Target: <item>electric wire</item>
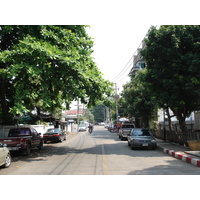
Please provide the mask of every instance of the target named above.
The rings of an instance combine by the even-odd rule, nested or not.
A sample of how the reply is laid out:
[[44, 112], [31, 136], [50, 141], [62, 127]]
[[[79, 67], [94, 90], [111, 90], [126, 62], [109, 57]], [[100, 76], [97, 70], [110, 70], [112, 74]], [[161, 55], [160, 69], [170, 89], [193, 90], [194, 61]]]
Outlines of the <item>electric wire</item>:
[[[133, 56], [131, 56], [130, 60], [128, 62], [125, 66], [120, 72], [111, 82], [118, 82], [126, 78], [127, 77], [129, 76], [127, 74], [124, 78], [120, 79], [129, 68], [130, 70], [130, 67], [133, 67], [134, 59], [133, 61], [134, 56], [138, 50], [142, 43], [144, 39], [147, 35], [151, 27], [150, 27], [145, 35], [143, 39], [140, 43], [138, 47], [134, 53]], [[129, 62], [132, 60], [131, 64], [129, 66]], [[157, 26], [158, 25], [154, 26], [157, 27]]]
[[119, 77], [114, 81], [119, 82], [121, 81], [129, 76], [129, 73], [125, 75], [126, 76], [122, 78], [122, 77], [127, 70], [129, 69], [130, 72], [130, 68], [131, 69], [133, 65], [133, 60], [129, 65], [126, 71], [125, 70], [123, 74], [120, 75], [122, 76]]
[[[133, 58], [141, 44], [142, 44], [142, 41], [134, 53], [133, 56], [131, 56], [130, 60], [128, 62], [118, 75], [110, 82], [118, 82], [118, 78], [119, 80], [125, 72], [133, 66], [132, 63], [133, 65]], [[129, 65], [128, 65], [131, 60], [132, 60], [131, 64]], [[126, 66], [127, 68], [125, 71]]]
[[[120, 72], [111, 82], [113, 82], [122, 76], [128, 70], [128, 68], [127, 69], [125, 69], [128, 66], [129, 63], [132, 60], [133, 56], [130, 59], [123, 69]], [[131, 64], [133, 64], [131, 63]], [[122, 73], [122, 75], [121, 74]], [[125, 70], [125, 71], [124, 70]], [[124, 72], [123, 71], [124, 71]], [[123, 73], [122, 72], [123, 72]], [[119, 76], [119, 77], [118, 77]]]
[[117, 81], [118, 82], [122, 81], [123, 80], [129, 76], [127, 74], [126, 76]]

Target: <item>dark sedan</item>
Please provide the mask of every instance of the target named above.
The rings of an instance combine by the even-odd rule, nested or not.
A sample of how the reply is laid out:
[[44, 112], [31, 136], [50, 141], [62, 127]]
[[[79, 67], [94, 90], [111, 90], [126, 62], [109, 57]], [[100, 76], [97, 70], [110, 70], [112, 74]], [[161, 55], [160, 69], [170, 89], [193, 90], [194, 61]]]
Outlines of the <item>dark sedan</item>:
[[149, 129], [143, 128], [134, 128], [136, 129], [132, 129], [128, 135], [128, 144], [131, 148], [132, 150], [136, 148], [147, 148], [156, 149], [157, 147], [157, 143], [155, 139]]
[[52, 129], [47, 129], [47, 130], [43, 135], [44, 144], [45, 143], [49, 142], [47, 141], [54, 142], [63, 142], [61, 141], [66, 140], [66, 135], [65, 131], [64, 131], [59, 128], [50, 128]]

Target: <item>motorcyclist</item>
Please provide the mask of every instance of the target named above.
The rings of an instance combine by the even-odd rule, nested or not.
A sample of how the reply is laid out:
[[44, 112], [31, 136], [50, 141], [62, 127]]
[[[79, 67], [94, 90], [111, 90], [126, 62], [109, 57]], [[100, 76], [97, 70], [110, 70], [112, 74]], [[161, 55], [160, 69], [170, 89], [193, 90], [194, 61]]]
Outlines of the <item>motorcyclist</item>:
[[88, 128], [90, 133], [92, 133], [93, 129], [93, 125], [91, 124], [89, 124]]

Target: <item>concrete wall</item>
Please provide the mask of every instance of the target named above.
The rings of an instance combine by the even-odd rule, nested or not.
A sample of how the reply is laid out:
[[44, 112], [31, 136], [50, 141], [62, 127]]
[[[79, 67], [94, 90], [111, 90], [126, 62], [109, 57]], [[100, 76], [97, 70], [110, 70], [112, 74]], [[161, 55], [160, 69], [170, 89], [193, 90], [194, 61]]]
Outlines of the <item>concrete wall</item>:
[[[54, 126], [42, 125], [30, 125], [25, 127], [31, 127], [35, 129], [36, 129], [36, 130], [39, 134], [40, 132], [42, 136], [48, 128], [54, 128]], [[15, 128], [18, 126], [0, 126], [0, 138], [4, 138], [8, 136], [8, 133], [11, 128]]]
[[[35, 129], [37, 129], [35, 130], [39, 133], [41, 133], [42, 137], [43, 135], [46, 131], [46, 130], [50, 128], [54, 128], [54, 127], [52, 124], [51, 126], [47, 125], [28, 125], [25, 127], [31, 127]], [[0, 126], [0, 138], [6, 138], [8, 135], [9, 130], [12, 128], [16, 128], [18, 126], [14, 126], [15, 125], [11, 126]], [[74, 123], [67, 125], [65, 125], [64, 130], [67, 132], [72, 133], [76, 133], [78, 132], [77, 128], [77, 124], [72, 124]]]
[[200, 111], [196, 111], [194, 114], [195, 122], [195, 130], [200, 130]]

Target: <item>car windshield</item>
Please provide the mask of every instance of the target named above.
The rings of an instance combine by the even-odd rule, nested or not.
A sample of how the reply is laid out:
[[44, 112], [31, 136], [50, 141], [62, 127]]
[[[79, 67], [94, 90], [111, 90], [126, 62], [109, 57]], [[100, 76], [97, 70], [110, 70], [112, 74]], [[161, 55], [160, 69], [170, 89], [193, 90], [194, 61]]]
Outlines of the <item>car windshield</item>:
[[54, 129], [49, 129], [45, 132], [48, 133], [60, 133], [62, 131], [60, 129], [56, 128]]
[[30, 133], [30, 129], [22, 128], [24, 129], [11, 129], [9, 132], [9, 137], [18, 137], [23, 135], [24, 136], [32, 134]]
[[134, 125], [130, 124], [125, 124], [127, 125], [122, 125], [122, 128], [134, 128]]
[[80, 124], [79, 127], [86, 127], [86, 125], [84, 124]]
[[152, 136], [151, 132], [147, 129], [142, 129], [140, 130], [134, 130], [133, 133], [134, 136]]

